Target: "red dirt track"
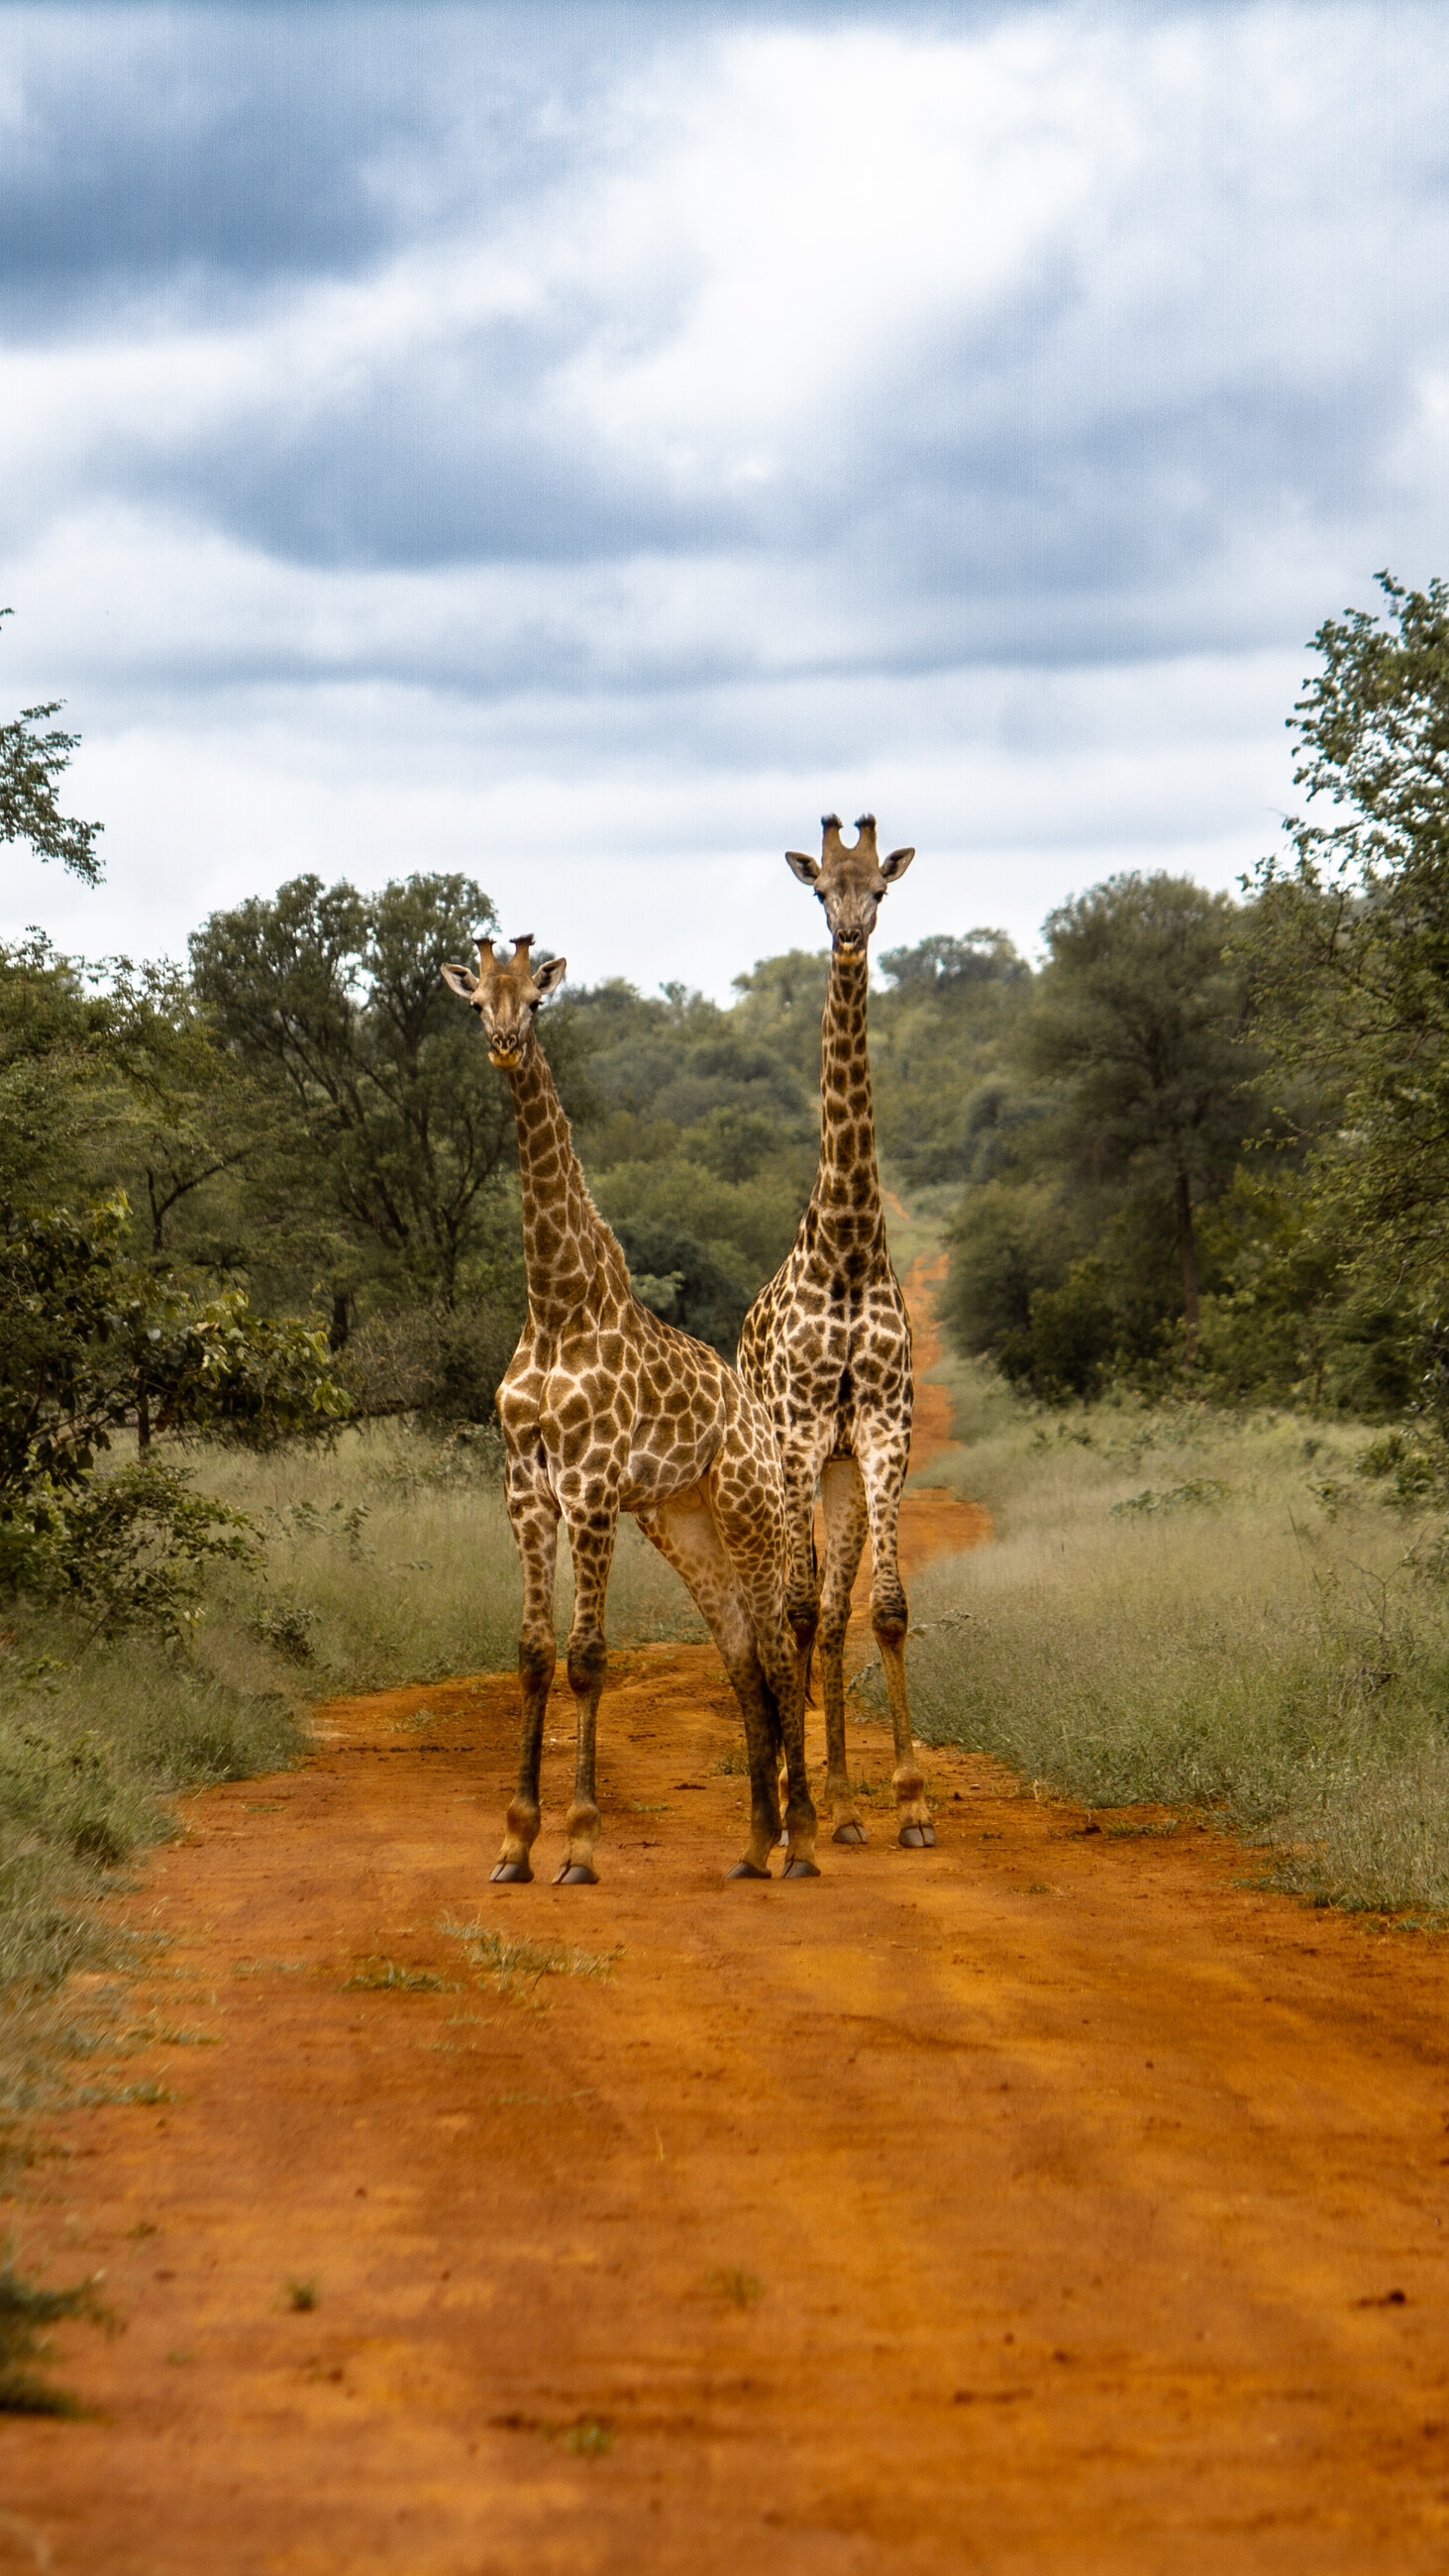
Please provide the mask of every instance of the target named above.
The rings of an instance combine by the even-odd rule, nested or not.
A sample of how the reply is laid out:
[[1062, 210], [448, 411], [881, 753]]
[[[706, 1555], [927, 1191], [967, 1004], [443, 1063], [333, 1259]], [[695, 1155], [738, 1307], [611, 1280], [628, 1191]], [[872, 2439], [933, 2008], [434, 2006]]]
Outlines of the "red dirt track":
[[[974, 1758], [929, 1756], [938, 1848], [902, 1853], [879, 1806], [863, 1852], [823, 1845], [820, 1882], [722, 1883], [741, 1838], [745, 1780], [714, 1768], [739, 1732], [713, 1653], [690, 1646], [619, 1655], [601, 1718], [602, 1885], [553, 1890], [572, 1726], [566, 1686], [550, 1734], [540, 1881], [522, 1889], [487, 1884], [514, 1755], [516, 1685], [488, 1676], [333, 1705], [305, 1770], [188, 1801], [190, 1839], [153, 1859], [129, 1916], [171, 1936], [127, 2011], [221, 2043], [162, 2042], [126, 2061], [125, 2082], [159, 2079], [175, 2097], [68, 2113], [8, 2213], [21, 2263], [59, 2282], [102, 2264], [124, 2334], [64, 2330], [64, 2373], [100, 2411], [81, 2424], [0, 2420], [0, 2569], [53, 2567], [58, 2576], [725, 2576], [915, 2576], [915, 2571], [1347, 2571], [1386, 2576], [1449, 2568], [1449, 2368], [1444, 2307], [1449, 2095], [1441, 1947], [1254, 1892], [1244, 1856], [1205, 1834], [1100, 1833]], [[481, 1979], [446, 1917], [617, 1955], [609, 1976]], [[940, 1494], [911, 1503], [906, 1560], [986, 1534], [984, 1517]], [[346, 1984], [369, 1954], [445, 1980], [418, 1992]], [[857, 1726], [862, 1770], [889, 1776], [886, 1731]], [[315, 2308], [290, 2308], [286, 2282], [315, 2281]]]

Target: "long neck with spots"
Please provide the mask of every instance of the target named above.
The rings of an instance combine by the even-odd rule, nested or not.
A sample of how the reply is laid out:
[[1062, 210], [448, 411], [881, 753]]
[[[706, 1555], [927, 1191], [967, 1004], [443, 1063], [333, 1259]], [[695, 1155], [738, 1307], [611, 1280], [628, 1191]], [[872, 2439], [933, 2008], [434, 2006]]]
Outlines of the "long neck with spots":
[[517, 1126], [525, 1263], [531, 1316], [544, 1329], [558, 1328], [581, 1306], [594, 1287], [602, 1249], [602, 1224], [590, 1201], [572, 1144], [570, 1128], [542, 1050], [535, 1039], [522, 1063], [508, 1072]]
[[868, 960], [865, 953], [848, 954], [833, 950], [822, 1030], [821, 1093], [822, 1121], [820, 1160], [812, 1202], [824, 1237], [843, 1253], [865, 1256], [884, 1243], [884, 1215], [875, 1157], [872, 1101], [867, 1041]]

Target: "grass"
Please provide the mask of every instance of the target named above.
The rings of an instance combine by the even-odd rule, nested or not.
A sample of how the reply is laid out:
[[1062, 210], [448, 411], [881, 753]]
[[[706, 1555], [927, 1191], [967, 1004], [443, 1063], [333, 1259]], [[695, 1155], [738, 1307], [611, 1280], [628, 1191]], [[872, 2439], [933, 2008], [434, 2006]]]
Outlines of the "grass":
[[97, 2298], [94, 2280], [87, 2279], [64, 2290], [48, 2291], [19, 2275], [8, 2257], [0, 2268], [0, 2412], [75, 2417], [85, 2411], [72, 2392], [55, 2384], [37, 2366], [53, 2359], [53, 2348], [41, 2329], [57, 2322], [81, 2317], [112, 2330], [115, 2319]]
[[446, 1936], [464, 1942], [471, 1954], [473, 1963], [482, 1974], [493, 1978], [499, 1992], [513, 1992], [546, 1976], [605, 1977], [611, 1975], [620, 1952], [617, 1947], [601, 1953], [509, 1936], [500, 1930], [478, 1924], [460, 1925], [446, 1920], [438, 1926]]
[[[962, 1447], [929, 1470], [992, 1511], [996, 1543], [917, 1576], [908, 1662], [916, 1731], [925, 1743], [957, 1743], [1002, 1757], [1028, 1780], [1102, 1809], [1147, 1802], [1200, 1811], [1269, 1849], [1272, 1883], [1340, 1907], [1449, 1909], [1449, 1605], [1436, 1524], [1388, 1510], [1354, 1468], [1368, 1437], [1361, 1427], [1108, 1405], [1056, 1417], [1021, 1404], [984, 1369], [946, 1363]], [[878, 1664], [854, 1685], [868, 1706], [885, 1706]]]
[[362, 1961], [355, 1972], [343, 1981], [343, 1991], [357, 1989], [403, 1993], [445, 1991], [446, 1981], [433, 1971], [420, 1968], [405, 1968], [389, 1958], [373, 1956]]

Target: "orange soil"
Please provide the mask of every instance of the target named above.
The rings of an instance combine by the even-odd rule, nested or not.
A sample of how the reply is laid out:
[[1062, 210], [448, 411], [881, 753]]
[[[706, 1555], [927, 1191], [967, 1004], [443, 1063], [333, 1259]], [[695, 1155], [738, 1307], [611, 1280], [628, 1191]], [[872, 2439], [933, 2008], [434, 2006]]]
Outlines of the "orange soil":
[[[306, 1769], [189, 1801], [190, 1839], [156, 1856], [131, 1915], [171, 1939], [131, 1996], [135, 2017], [217, 2040], [139, 2050], [121, 2080], [161, 2079], [175, 2098], [67, 2114], [11, 2210], [20, 2261], [60, 2280], [99, 2264], [127, 2329], [114, 2343], [66, 2329], [66, 2370], [101, 2410], [89, 2423], [0, 2422], [0, 2564], [69, 2576], [514, 2576], [514, 2571], [869, 2576], [927, 2571], [1432, 2571], [1449, 2565], [1449, 2368], [1444, 2349], [1445, 1973], [1438, 1947], [1301, 1910], [1241, 1884], [1242, 1858], [1208, 1834], [1116, 1836], [1026, 1794], [982, 1759], [931, 1755], [937, 1849], [900, 1852], [880, 1807], [865, 1851], [824, 1847], [819, 1882], [722, 1883], [742, 1835], [745, 1781], [715, 1766], [738, 1739], [732, 1703], [708, 1649], [650, 1648], [617, 1658], [602, 1730], [603, 1884], [583, 1891], [487, 1884], [514, 1754], [515, 1685], [486, 1676], [334, 1705]], [[481, 1979], [446, 1917], [618, 1954], [609, 1976]], [[544, 1862], [556, 1851], [569, 1762], [566, 1689], [548, 1742]], [[431, 1970], [443, 1986], [402, 1992], [346, 1983], [366, 1953]], [[885, 1732], [856, 1727], [863, 1769], [888, 1775]], [[286, 2281], [316, 2280], [315, 2309], [289, 2308]]]

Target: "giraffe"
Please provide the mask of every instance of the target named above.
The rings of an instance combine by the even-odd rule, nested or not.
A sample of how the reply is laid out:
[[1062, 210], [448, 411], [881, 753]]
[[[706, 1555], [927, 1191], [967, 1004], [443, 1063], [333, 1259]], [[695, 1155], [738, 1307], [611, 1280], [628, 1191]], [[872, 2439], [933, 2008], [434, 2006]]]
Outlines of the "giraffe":
[[559, 1519], [571, 1545], [576, 1597], [566, 1656], [577, 1719], [575, 1782], [557, 1885], [593, 1884], [600, 1817], [595, 1794], [596, 1719], [608, 1661], [602, 1617], [620, 1510], [628, 1510], [687, 1584], [720, 1650], [743, 1715], [752, 1789], [747, 1851], [728, 1876], [763, 1878], [780, 1831], [779, 1766], [783, 1748], [788, 1780], [786, 1877], [815, 1877], [816, 1817], [807, 1786], [803, 1741], [804, 1680], [785, 1613], [785, 1523], [782, 1473], [768, 1414], [718, 1354], [646, 1309], [634, 1296], [621, 1247], [591, 1202], [535, 1023], [540, 1002], [563, 981], [565, 959], [530, 964], [531, 934], [500, 961], [489, 938], [478, 940], [480, 972], [444, 964], [444, 981], [477, 1012], [491, 1061], [508, 1075], [518, 1135], [528, 1317], [497, 1397], [505, 1450], [507, 1508], [525, 1579], [519, 1662], [522, 1695], [520, 1769], [493, 1881], [528, 1881], [540, 1820], [539, 1787], [543, 1722], [556, 1662], [553, 1609]]
[[[862, 815], [853, 847], [843, 844], [839, 816], [824, 817], [822, 860], [788, 851], [787, 864], [824, 905], [833, 946], [822, 1030], [822, 1133], [817, 1179], [791, 1253], [746, 1314], [737, 1357], [741, 1375], [770, 1408], [784, 1465], [789, 1536], [788, 1612], [805, 1665], [819, 1635], [827, 1742], [827, 1790], [837, 1843], [861, 1844], [867, 1837], [847, 1776], [842, 1655], [852, 1587], [868, 1530], [872, 1546], [871, 1620], [884, 1666], [894, 1738], [898, 1839], [907, 1849], [934, 1845], [935, 1835], [912, 1738], [904, 1666], [908, 1610], [897, 1562], [897, 1516], [908, 1463], [913, 1400], [910, 1326], [902, 1292], [889, 1256], [874, 1145], [867, 1035], [868, 944], [885, 892], [910, 866], [913, 847], [878, 858], [875, 817]], [[824, 1508], [825, 1562], [822, 1583], [813, 1542], [817, 1478]]]

